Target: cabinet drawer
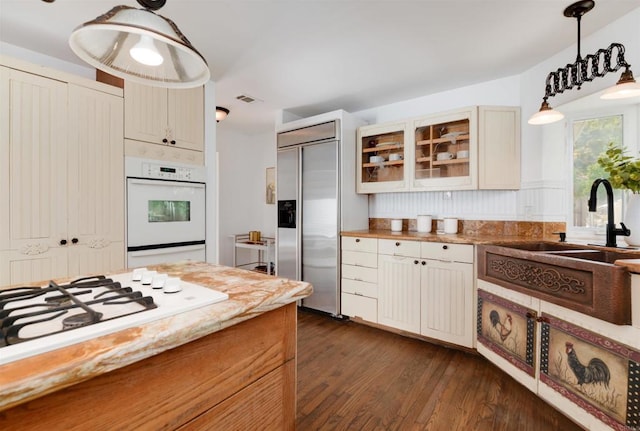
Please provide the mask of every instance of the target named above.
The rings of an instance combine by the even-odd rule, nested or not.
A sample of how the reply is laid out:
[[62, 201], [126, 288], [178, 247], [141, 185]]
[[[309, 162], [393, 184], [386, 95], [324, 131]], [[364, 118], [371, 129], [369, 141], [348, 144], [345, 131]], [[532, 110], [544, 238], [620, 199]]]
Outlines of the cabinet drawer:
[[348, 265], [342, 265], [342, 278], [359, 281], [363, 281], [371, 283], [377, 283], [378, 272], [377, 268], [371, 268]]
[[395, 240], [388, 240], [380, 240], [378, 245], [380, 254], [401, 256], [416, 257], [420, 257], [420, 242], [416, 241], [402, 240], [401, 239]]
[[347, 293], [354, 294], [360, 296], [364, 296], [372, 298], [377, 298], [377, 284], [373, 283], [343, 278], [342, 281], [342, 292]]
[[421, 258], [470, 263], [474, 263], [474, 246], [465, 244], [452, 244], [428, 242], [421, 242]]
[[342, 237], [341, 242], [342, 246], [342, 250], [358, 251], [362, 252], [377, 253], [378, 245], [377, 247], [378, 240], [375, 238], [369, 238], [347, 237]]
[[377, 253], [365, 253], [354, 251], [347, 251], [342, 251], [342, 264], [367, 267], [372, 268], [377, 268]]
[[359, 317], [367, 321], [377, 323], [377, 299], [346, 293], [341, 294], [342, 302], [342, 307], [341, 314], [353, 317]]

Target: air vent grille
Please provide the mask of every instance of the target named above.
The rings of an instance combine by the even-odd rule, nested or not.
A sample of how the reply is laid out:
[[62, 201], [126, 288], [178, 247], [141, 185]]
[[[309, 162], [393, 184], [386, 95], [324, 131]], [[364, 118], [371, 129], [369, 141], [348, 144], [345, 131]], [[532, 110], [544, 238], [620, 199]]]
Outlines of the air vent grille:
[[238, 96], [235, 98], [246, 103], [252, 103], [256, 101], [257, 99], [251, 96], [244, 94]]

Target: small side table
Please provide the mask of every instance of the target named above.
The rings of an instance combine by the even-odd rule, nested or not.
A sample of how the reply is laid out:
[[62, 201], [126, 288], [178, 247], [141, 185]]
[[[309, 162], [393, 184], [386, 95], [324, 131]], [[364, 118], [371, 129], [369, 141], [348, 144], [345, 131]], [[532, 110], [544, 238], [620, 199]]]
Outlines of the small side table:
[[[269, 237], [262, 237], [260, 242], [254, 242], [249, 240], [249, 233], [233, 235], [234, 239], [233, 267], [247, 268], [256, 271], [265, 273], [269, 275], [274, 275], [274, 272], [272, 268], [272, 263], [274, 255], [274, 250], [275, 238]], [[248, 249], [257, 251], [257, 261], [254, 261], [242, 264], [238, 264], [237, 253], [239, 249]]]

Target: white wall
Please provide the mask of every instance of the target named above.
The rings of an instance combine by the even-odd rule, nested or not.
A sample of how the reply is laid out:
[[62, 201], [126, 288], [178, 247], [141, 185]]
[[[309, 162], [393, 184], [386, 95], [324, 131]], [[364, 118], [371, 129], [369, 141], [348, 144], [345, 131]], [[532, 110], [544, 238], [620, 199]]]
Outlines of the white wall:
[[[454, 216], [464, 219], [563, 221], [566, 217], [567, 196], [565, 191], [569, 162], [565, 142], [558, 142], [558, 133], [545, 133], [545, 127], [532, 126], [527, 123], [528, 118], [539, 109], [544, 93], [546, 75], [575, 60], [577, 49], [575, 44], [519, 75], [505, 78], [353, 113], [370, 123], [378, 123], [453, 109], [473, 105], [513, 105], [522, 107], [522, 189], [516, 192], [504, 191], [425, 192], [376, 194], [370, 196], [369, 213], [370, 217], [388, 218], [392, 217], [413, 218], [422, 213], [443, 216]], [[582, 55], [591, 54], [615, 41], [625, 45], [627, 62], [635, 67], [636, 77], [640, 76], [640, 7], [589, 37], [582, 37]], [[620, 75], [621, 71], [585, 84], [581, 91], [572, 90], [552, 98], [549, 102], [555, 107], [608, 87], [614, 85]]]
[[[225, 129], [224, 123], [219, 123], [217, 131], [217, 143], [219, 158], [219, 169], [220, 257], [220, 264], [232, 266], [234, 247], [231, 235], [245, 233], [254, 230], [261, 231], [262, 236], [275, 237], [276, 212], [275, 205], [265, 203], [266, 168], [275, 166], [275, 133], [267, 133], [255, 135], [247, 135]], [[250, 258], [245, 251], [240, 250], [239, 259], [245, 262]]]

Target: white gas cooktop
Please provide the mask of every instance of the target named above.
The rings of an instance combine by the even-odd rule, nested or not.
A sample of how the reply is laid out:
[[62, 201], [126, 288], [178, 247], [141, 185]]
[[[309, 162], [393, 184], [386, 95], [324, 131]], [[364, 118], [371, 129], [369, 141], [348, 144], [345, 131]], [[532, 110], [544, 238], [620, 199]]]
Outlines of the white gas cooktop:
[[[19, 337], [26, 340], [0, 347], [0, 365], [81, 342], [125, 329], [196, 309], [229, 299], [227, 294], [181, 280], [178, 281], [179, 287], [172, 290], [180, 290], [174, 293], [167, 293], [161, 288], [155, 288], [132, 280], [132, 273], [106, 276], [111, 280], [140, 293], [142, 297], [151, 297], [156, 307], [145, 308], [137, 303], [119, 304], [115, 299], [107, 306], [89, 304], [101, 313], [103, 321], [42, 336], [42, 324], [30, 324], [19, 331]], [[52, 296], [61, 296], [60, 292], [53, 292], [32, 299], [17, 301], [3, 304], [5, 313], [15, 307], [36, 304], [36, 308], [46, 308]], [[53, 322], [46, 321], [56, 332], [61, 326], [61, 320], [74, 314], [82, 314], [84, 310], [75, 308], [67, 311]], [[135, 313], [113, 318], [112, 307], [117, 307], [125, 313]], [[43, 318], [39, 316], [22, 319], [31, 322]], [[3, 298], [7, 291], [0, 291], [0, 306]], [[88, 294], [78, 295], [84, 301]], [[92, 297], [101, 296], [91, 292]], [[0, 324], [3, 317], [0, 313]], [[62, 285], [65, 289], [69, 285]]]

